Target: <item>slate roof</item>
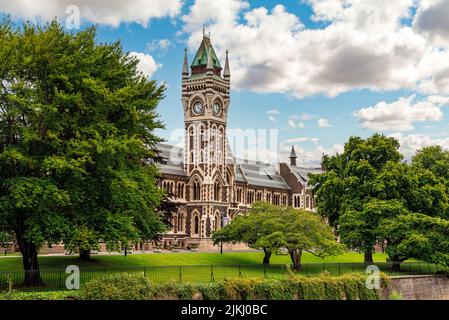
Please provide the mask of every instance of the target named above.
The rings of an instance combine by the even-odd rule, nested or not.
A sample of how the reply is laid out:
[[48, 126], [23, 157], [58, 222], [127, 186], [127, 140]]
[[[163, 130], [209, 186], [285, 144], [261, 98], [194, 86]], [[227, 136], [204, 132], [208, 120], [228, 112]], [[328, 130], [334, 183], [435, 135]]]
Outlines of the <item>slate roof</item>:
[[[231, 154], [229, 144], [228, 147], [228, 154], [227, 159], [228, 163], [232, 163], [236, 164], [236, 182], [246, 182], [250, 185], [288, 190], [290, 188], [281, 176], [274, 165], [260, 162], [240, 161], [235, 159]], [[158, 165], [162, 174], [166, 174], [182, 176], [186, 176], [183, 165], [183, 149], [179, 147], [161, 143], [156, 147], [163, 160], [163, 163]], [[302, 184], [307, 187], [309, 179], [308, 176], [309, 173], [319, 173], [323, 171], [318, 168], [305, 168], [288, 165], [290, 169]]]
[[322, 173], [323, 172], [321, 168], [307, 168], [289, 165], [288, 166], [289, 168], [297, 178], [300, 183], [305, 187], [308, 187], [309, 177], [308, 178], [309, 173], [314, 174]]
[[183, 150], [182, 148], [167, 144], [161, 144], [163, 143], [157, 145], [157, 149], [161, 157], [162, 157], [163, 163], [159, 164], [159, 169], [162, 174], [168, 174], [182, 176], [186, 176], [183, 166]]
[[202, 41], [193, 61], [191, 67], [203, 66], [207, 65], [209, 52], [211, 49], [211, 53], [213, 61], [214, 67], [217, 68], [221, 69], [221, 66], [213, 47], [210, 39], [208, 36], [204, 35]]
[[273, 165], [260, 163], [258, 162], [254, 162], [252, 163], [244, 163], [240, 164], [245, 180], [251, 185], [273, 188], [284, 189], [290, 189], [290, 188], [283, 179], [280, 175], [278, 171]]

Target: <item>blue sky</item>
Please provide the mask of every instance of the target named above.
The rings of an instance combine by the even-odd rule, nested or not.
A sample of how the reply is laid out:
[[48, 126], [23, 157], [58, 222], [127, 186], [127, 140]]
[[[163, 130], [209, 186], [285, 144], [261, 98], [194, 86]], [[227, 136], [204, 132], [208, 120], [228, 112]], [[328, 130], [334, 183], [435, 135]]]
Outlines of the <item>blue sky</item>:
[[0, 12], [10, 14], [18, 22], [29, 19], [41, 22], [57, 15], [63, 23], [68, 17], [67, 6], [74, 3], [79, 10], [82, 28], [98, 23], [98, 42], [121, 41], [125, 50], [138, 54], [143, 59], [142, 68], [152, 79], [166, 82], [168, 86], [166, 97], [158, 109], [167, 130], [157, 132], [170, 142], [170, 134], [183, 126], [180, 83], [184, 48], [188, 48], [190, 62], [200, 42], [203, 22], [221, 59], [226, 49], [230, 51], [232, 82], [231, 106], [228, 122], [228, 128], [253, 129], [278, 129], [279, 153], [284, 161], [291, 145], [296, 146], [302, 164], [317, 164], [321, 154], [338, 152], [351, 134], [366, 137], [376, 132], [397, 137], [401, 141], [403, 153], [409, 158], [420, 146], [438, 144], [449, 147], [448, 103], [449, 99], [449, 36], [446, 25], [449, 18], [449, 0], [401, 0], [397, 1], [315, 0], [294, 1], [268, 0], [243, 1], [237, 0], [156, 0], [112, 1], [108, 2], [79, 0], [47, 1], [47, 7], [31, 7], [22, 0], [13, 3], [0, 0]]

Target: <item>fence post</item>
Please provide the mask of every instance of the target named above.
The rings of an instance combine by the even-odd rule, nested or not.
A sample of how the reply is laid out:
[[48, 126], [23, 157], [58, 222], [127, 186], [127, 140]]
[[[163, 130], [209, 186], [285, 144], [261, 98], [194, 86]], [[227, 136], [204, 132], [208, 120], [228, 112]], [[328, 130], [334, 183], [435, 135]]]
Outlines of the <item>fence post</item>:
[[353, 262], [352, 264], [352, 272], [356, 271], [355, 270], [355, 266]]
[[213, 271], [213, 265], [211, 265], [211, 282], [214, 282]]
[[60, 271], [59, 274], [59, 290], [62, 290], [62, 271]]
[[264, 278], [267, 279], [266, 266], [264, 263]]
[[180, 266], [179, 269], [179, 282], [182, 283], [182, 266]]
[[305, 264], [306, 273], [306, 277], [308, 277], [308, 263]]
[[338, 264], [338, 274], [340, 277], [341, 273], [341, 266], [339, 262]]
[[242, 276], [241, 270], [241, 266], [239, 263], [239, 278], [243, 277]]

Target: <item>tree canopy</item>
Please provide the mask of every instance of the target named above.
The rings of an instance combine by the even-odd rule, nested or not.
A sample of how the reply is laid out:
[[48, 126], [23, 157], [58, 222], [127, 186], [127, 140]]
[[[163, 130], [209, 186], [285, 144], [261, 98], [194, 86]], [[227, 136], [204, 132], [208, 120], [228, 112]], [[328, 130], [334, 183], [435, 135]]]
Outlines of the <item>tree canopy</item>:
[[[156, 210], [164, 193], [156, 185], [157, 169], [152, 160], [156, 157], [153, 148], [159, 140], [153, 130], [163, 127], [156, 112], [157, 105], [164, 97], [164, 88], [137, 71], [138, 60], [124, 52], [120, 43], [100, 44], [96, 42], [96, 27], [75, 33], [68, 33], [55, 21], [42, 27], [29, 23], [17, 28], [6, 19], [0, 25], [0, 140], [0, 230], [15, 234], [23, 257], [25, 270], [38, 270], [37, 252], [45, 242], [50, 245], [62, 241], [68, 246], [77, 246], [86, 252], [100, 238], [113, 246], [127, 238], [151, 239], [164, 230], [165, 225]], [[40, 282], [38, 274], [27, 273], [26, 283], [31, 284]]]
[[[428, 234], [432, 239], [436, 239], [444, 229], [443, 219], [448, 219], [449, 215], [448, 181], [449, 165], [449, 153], [438, 146], [422, 148], [409, 162], [405, 161], [399, 151], [399, 142], [393, 138], [376, 134], [366, 140], [352, 136], [346, 144], [342, 154], [323, 157], [324, 173], [311, 176], [311, 183], [314, 187], [318, 212], [327, 218], [340, 236], [343, 243], [365, 253], [365, 262], [372, 262], [373, 245], [385, 243], [391, 260], [398, 263], [410, 258], [426, 259], [430, 262], [431, 250], [428, 246], [426, 251], [418, 246], [413, 249], [405, 243], [415, 236]], [[426, 231], [422, 228], [410, 229], [413, 225], [412, 221], [420, 221], [426, 215], [429, 219], [440, 218], [431, 221], [440, 227]], [[431, 248], [441, 250], [443, 246]]]
[[287, 249], [291, 257], [292, 262], [296, 269], [301, 269], [301, 256], [303, 251], [307, 251], [321, 257], [340, 253], [344, 250], [343, 246], [338, 244], [331, 229], [319, 216], [312, 212], [299, 210], [289, 207], [283, 207], [270, 204], [263, 202], [255, 202], [247, 214], [239, 216], [233, 219], [231, 223], [225, 226], [221, 229], [213, 233], [212, 238], [216, 244], [221, 241], [234, 243], [239, 242], [248, 243], [249, 246], [256, 249], [263, 249], [265, 254], [263, 263], [268, 264], [272, 252], [281, 248]]

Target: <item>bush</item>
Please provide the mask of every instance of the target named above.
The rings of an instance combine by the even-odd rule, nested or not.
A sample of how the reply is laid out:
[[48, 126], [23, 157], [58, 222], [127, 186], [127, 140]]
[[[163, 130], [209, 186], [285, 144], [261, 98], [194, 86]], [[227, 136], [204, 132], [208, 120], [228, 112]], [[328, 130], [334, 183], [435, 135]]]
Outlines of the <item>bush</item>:
[[14, 291], [7, 293], [0, 293], [0, 300], [74, 300], [78, 299], [79, 293], [78, 291], [61, 291], [39, 292], [19, 292]]
[[152, 297], [155, 293], [155, 287], [151, 284], [147, 278], [142, 275], [131, 275], [122, 273], [122, 274], [109, 275], [104, 277], [97, 278], [85, 284], [80, 291], [80, 298], [88, 300], [144, 300]]
[[337, 277], [333, 277], [327, 274], [309, 278], [301, 276], [267, 280], [261, 279], [235, 279], [209, 283], [171, 283], [157, 284], [151, 283], [142, 275], [135, 275], [119, 274], [121, 275], [109, 276], [95, 279], [82, 287], [80, 294], [80, 299], [99, 300], [154, 300], [158, 299], [171, 300], [267, 300], [373, 300], [379, 299], [378, 291], [368, 289], [365, 284], [366, 276], [359, 274], [348, 274]]

